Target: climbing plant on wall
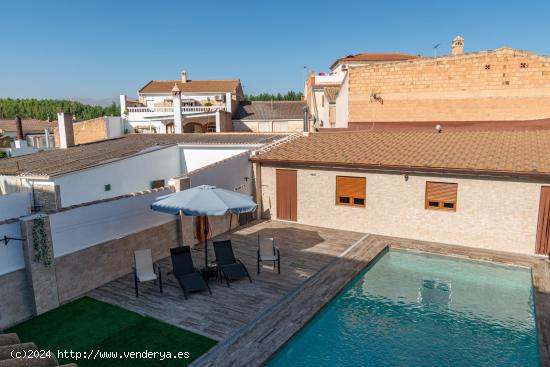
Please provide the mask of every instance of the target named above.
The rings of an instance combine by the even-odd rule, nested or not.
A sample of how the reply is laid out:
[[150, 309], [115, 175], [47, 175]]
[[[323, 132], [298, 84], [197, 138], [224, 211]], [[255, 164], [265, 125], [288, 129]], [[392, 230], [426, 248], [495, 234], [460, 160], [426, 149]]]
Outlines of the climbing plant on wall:
[[44, 227], [45, 223], [43, 218], [33, 218], [32, 237], [32, 243], [34, 251], [34, 262], [40, 262], [47, 268], [51, 267], [52, 263], [52, 259], [46, 231]]

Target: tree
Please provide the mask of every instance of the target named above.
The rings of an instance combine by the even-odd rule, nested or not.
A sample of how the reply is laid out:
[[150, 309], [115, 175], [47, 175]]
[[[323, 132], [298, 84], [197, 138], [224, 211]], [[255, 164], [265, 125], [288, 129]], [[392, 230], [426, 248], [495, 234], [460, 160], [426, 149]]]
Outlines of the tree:
[[18, 115], [23, 118], [32, 118], [42, 120], [56, 120], [58, 111], [68, 112], [73, 114], [76, 120], [86, 120], [103, 116], [120, 116], [120, 111], [119, 106], [113, 102], [112, 106], [105, 107], [89, 105], [67, 100], [39, 99], [9, 99], [0, 99], [0, 119], [11, 119]]
[[261, 93], [257, 95], [245, 95], [245, 100], [250, 101], [297, 101], [301, 100], [303, 96], [302, 92], [289, 91], [283, 95], [280, 93], [275, 94], [265, 93]]

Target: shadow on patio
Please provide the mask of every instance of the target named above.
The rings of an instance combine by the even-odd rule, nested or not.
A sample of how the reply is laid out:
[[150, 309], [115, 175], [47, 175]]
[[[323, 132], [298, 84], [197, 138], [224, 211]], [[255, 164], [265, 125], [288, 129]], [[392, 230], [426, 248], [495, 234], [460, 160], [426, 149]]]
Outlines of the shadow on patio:
[[[157, 287], [151, 283], [140, 284], [140, 298], [135, 298], [133, 275], [129, 274], [94, 290], [88, 294], [92, 297], [152, 317], [217, 340], [222, 340], [239, 328], [251, 321], [259, 314], [303, 282], [336, 257], [350, 245], [362, 237], [361, 233], [350, 232], [275, 221], [254, 222], [255, 223], [218, 236], [213, 239], [231, 239], [237, 257], [241, 259], [248, 269], [253, 279], [253, 283], [243, 280], [232, 283], [230, 288], [214, 279], [209, 282], [214, 295], [210, 296], [207, 292], [191, 294], [188, 300], [184, 299], [183, 293], [173, 275], [165, 275], [172, 269], [169, 257], [159, 261], [163, 275], [164, 293], [160, 294]], [[256, 274], [257, 233], [273, 234], [277, 245], [281, 251], [281, 274], [279, 275], [269, 266], [265, 266], [260, 275]], [[204, 248], [198, 245], [192, 252], [195, 266], [200, 267], [204, 262]], [[214, 260], [212, 241], [209, 241], [209, 259]]]

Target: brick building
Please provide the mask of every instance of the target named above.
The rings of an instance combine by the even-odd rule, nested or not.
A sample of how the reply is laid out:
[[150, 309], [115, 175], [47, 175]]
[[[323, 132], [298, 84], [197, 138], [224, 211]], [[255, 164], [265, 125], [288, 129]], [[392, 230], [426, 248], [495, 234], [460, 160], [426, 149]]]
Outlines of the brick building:
[[[370, 127], [373, 122], [387, 123], [400, 122], [445, 122], [449, 123], [460, 122], [506, 121], [543, 119], [550, 117], [550, 57], [507, 47], [486, 51], [464, 53], [464, 39], [458, 37], [453, 40], [451, 54], [437, 57], [420, 57], [406, 60], [359, 64], [347, 66], [347, 76], [343, 80], [336, 102], [338, 119], [337, 127], [355, 128]], [[345, 103], [337, 103], [340, 98]]]
[[291, 139], [253, 155], [256, 189], [259, 214], [264, 218], [293, 221], [303, 224], [425, 241], [519, 253], [549, 255], [550, 248], [550, 157], [547, 153], [550, 148], [550, 131], [546, 129], [524, 131], [476, 131], [438, 132], [408, 131], [318, 133]]
[[[128, 128], [124, 126], [123, 120], [119, 117], [113, 116], [105, 116], [97, 118], [73, 123], [72, 126], [74, 137], [74, 144], [83, 144], [118, 137], [122, 136]], [[53, 130], [55, 138], [55, 145], [60, 147], [60, 139], [58, 127], [54, 127]]]

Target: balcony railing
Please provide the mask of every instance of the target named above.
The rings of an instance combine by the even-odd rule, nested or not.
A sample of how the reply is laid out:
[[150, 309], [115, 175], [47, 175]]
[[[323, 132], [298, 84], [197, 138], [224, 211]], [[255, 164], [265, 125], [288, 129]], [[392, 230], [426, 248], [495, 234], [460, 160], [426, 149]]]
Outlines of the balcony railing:
[[[227, 108], [224, 106], [183, 106], [181, 109], [182, 113], [199, 113], [221, 111], [223, 111]], [[128, 107], [128, 112], [131, 113], [173, 113], [173, 107]]]

